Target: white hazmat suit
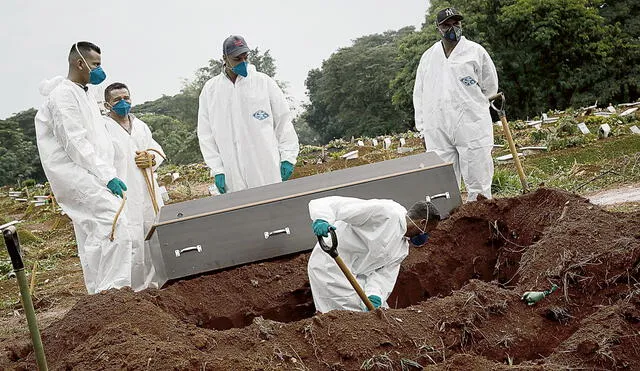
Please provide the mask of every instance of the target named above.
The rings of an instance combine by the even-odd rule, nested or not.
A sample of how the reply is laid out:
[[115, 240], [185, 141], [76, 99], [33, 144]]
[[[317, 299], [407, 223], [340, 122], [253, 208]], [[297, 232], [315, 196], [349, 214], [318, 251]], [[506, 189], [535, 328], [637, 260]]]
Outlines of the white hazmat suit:
[[495, 67], [489, 55], [481, 45], [462, 37], [447, 59], [441, 41], [436, 43], [423, 54], [418, 67], [413, 94], [416, 127], [424, 136], [427, 149], [435, 151], [444, 161], [452, 162], [459, 186], [461, 175], [464, 180], [468, 194], [468, 200], [476, 200], [478, 193], [491, 198], [491, 186], [494, 169], [491, 151], [493, 144], [493, 130], [488, 98], [497, 93], [498, 79]]
[[267, 75], [257, 71], [253, 65], [249, 65], [247, 77], [238, 76], [234, 84], [224, 72], [207, 81], [199, 97], [198, 130], [199, 144], [205, 161], [211, 170], [212, 175], [225, 174], [227, 192], [231, 192], [281, 182], [280, 164], [283, 160], [295, 165], [299, 149], [298, 138], [292, 123], [292, 116], [283, 92], [274, 80]]
[[[395, 201], [378, 199], [365, 200], [346, 197], [332, 196], [314, 200], [309, 203], [309, 212], [312, 220], [321, 219], [335, 226], [338, 240], [338, 253], [359, 283], [367, 296], [376, 295], [380, 297], [383, 303], [382, 307], [387, 307], [386, 302], [395, 285], [401, 263], [409, 253], [409, 240], [404, 236], [407, 230], [406, 219], [406, 209]], [[308, 274], [316, 310], [324, 313], [333, 310], [347, 310], [362, 311], [365, 306], [334, 260], [316, 244], [308, 262]]]
[[[133, 240], [132, 275], [131, 287], [136, 291], [151, 287], [157, 288], [157, 282], [155, 278], [155, 270], [152, 263], [148, 241], [145, 241], [145, 236], [155, 221], [156, 216], [143, 173], [135, 162], [136, 151], [144, 151], [148, 149], [155, 149], [164, 154], [161, 147], [152, 137], [151, 131], [145, 123], [130, 114], [131, 130], [130, 134], [118, 123], [109, 117], [104, 117], [109, 135], [113, 142], [115, 151], [114, 162], [117, 175], [127, 186], [127, 199], [123, 213], [127, 216], [129, 232]], [[155, 179], [151, 179], [154, 186], [158, 206], [162, 206], [163, 202]], [[153, 168], [155, 170], [163, 161], [162, 157], [154, 153], [156, 164]]]
[[95, 99], [92, 95], [70, 80], [60, 77], [44, 82], [39, 91], [47, 98], [35, 117], [35, 124], [39, 154], [42, 165], [56, 199], [62, 208], [72, 220], [87, 291], [91, 294], [112, 288], [118, 288], [131, 285], [132, 242], [127, 227], [127, 220], [125, 216], [118, 218], [114, 241], [109, 240], [114, 217], [121, 204], [121, 199], [111, 193], [106, 184], [117, 175], [113, 163], [114, 150]]

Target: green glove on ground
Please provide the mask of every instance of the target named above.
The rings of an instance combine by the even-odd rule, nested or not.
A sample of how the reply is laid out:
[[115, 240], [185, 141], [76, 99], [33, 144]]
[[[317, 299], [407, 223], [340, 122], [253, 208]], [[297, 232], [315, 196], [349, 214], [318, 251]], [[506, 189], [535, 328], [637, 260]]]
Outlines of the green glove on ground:
[[317, 219], [312, 223], [312, 227], [314, 232], [316, 236], [328, 237], [329, 230], [331, 229], [335, 230], [336, 228], [332, 225], [327, 222], [327, 221], [321, 219]]
[[376, 295], [372, 295], [368, 296], [369, 301], [373, 304], [374, 308], [378, 308], [382, 305], [382, 301], [380, 297]]
[[557, 285], [553, 284], [550, 290], [540, 291], [528, 291], [523, 294], [521, 298], [521, 300], [525, 301], [528, 305], [533, 305], [535, 304], [558, 289]]
[[294, 170], [294, 165], [291, 163], [287, 161], [282, 161], [280, 165], [281, 178], [283, 182], [284, 181], [288, 180], [292, 174]]
[[226, 193], [225, 176], [224, 174], [216, 174], [214, 180], [215, 178], [215, 183], [214, 183], [220, 193], [222, 194]]
[[123, 196], [123, 191], [124, 191], [128, 190], [124, 182], [118, 178], [117, 177], [112, 179], [107, 183], [107, 187], [113, 194], [122, 198]]

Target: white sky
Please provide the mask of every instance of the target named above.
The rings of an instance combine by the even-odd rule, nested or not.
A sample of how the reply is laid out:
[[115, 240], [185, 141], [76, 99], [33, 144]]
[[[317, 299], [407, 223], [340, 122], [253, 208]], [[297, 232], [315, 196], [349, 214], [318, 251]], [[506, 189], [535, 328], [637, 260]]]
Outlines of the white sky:
[[178, 93], [184, 79], [193, 77], [195, 71], [210, 59], [220, 57], [222, 41], [231, 34], [242, 34], [251, 48], [269, 49], [277, 64], [277, 79], [290, 82], [289, 93], [297, 100], [306, 100], [304, 82], [309, 70], [317, 67], [340, 47], [348, 46], [357, 37], [412, 25], [419, 29], [428, 6], [427, 0], [262, 0], [223, 1], [189, 0], [172, 1], [130, 0], [93, 1], [61, 0], [3, 0], [0, 15], [0, 75], [5, 93], [0, 104], [0, 120], [30, 107], [38, 108], [42, 101], [38, 91], [39, 82], [44, 79], [67, 74], [67, 56], [70, 46], [77, 40], [91, 41], [101, 47], [103, 67], [108, 76], [102, 87], [116, 80], [128, 84], [135, 104]]

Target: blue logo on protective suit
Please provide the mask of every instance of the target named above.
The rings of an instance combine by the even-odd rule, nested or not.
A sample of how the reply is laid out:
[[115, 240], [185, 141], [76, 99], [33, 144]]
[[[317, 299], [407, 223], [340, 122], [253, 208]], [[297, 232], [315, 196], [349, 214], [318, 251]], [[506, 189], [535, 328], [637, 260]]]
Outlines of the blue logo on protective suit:
[[475, 85], [477, 82], [470, 76], [466, 76], [468, 77], [465, 77], [460, 80], [464, 85], [469, 86]]
[[262, 110], [257, 110], [253, 115], [253, 117], [259, 120], [263, 120], [268, 118], [269, 116], [270, 115], [266, 112]]

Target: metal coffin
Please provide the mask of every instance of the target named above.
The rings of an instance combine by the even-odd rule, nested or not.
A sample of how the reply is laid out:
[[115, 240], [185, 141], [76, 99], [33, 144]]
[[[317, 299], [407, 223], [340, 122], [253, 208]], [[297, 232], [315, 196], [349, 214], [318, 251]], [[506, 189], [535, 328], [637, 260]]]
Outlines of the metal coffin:
[[217, 196], [167, 205], [161, 209], [157, 222], [149, 235], [153, 261], [160, 286], [171, 280], [239, 265], [301, 252], [312, 249], [316, 240], [311, 230], [307, 204], [313, 199], [335, 195], [368, 199], [372, 198], [391, 199], [408, 208], [416, 201], [430, 199], [438, 208], [442, 216], [446, 216], [454, 208], [462, 203], [452, 165], [444, 162], [432, 151], [415, 155], [296, 179], [285, 182]]

